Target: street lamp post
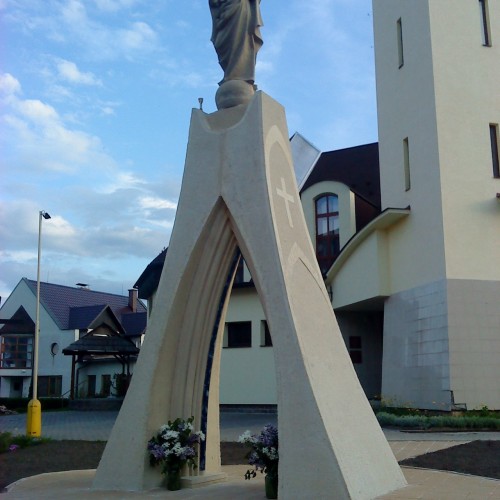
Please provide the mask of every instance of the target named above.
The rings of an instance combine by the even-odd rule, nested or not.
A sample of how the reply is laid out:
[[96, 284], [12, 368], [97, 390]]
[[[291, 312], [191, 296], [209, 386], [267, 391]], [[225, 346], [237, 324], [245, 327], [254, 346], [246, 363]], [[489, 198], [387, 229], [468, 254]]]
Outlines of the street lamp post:
[[40, 324], [40, 273], [41, 251], [42, 218], [47, 220], [52, 217], [45, 211], [39, 211], [38, 245], [37, 278], [36, 309], [36, 315], [33, 354], [32, 389], [32, 398], [28, 404], [27, 413], [26, 433], [28, 436], [39, 437], [41, 434], [41, 403], [37, 400], [38, 376], [38, 356], [39, 346]]

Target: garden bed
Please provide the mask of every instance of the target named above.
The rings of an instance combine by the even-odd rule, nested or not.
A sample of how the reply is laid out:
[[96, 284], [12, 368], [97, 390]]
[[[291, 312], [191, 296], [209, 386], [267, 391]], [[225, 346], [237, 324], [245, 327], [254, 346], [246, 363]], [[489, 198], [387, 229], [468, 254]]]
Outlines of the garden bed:
[[[0, 454], [0, 492], [8, 485], [19, 479], [43, 473], [72, 470], [95, 469], [98, 465], [106, 443], [93, 441], [50, 441], [14, 451]], [[500, 441], [475, 441], [470, 443], [458, 445], [442, 450], [402, 461], [401, 465], [452, 471], [500, 479]], [[248, 450], [241, 443], [221, 442], [222, 465], [247, 464], [245, 457]]]

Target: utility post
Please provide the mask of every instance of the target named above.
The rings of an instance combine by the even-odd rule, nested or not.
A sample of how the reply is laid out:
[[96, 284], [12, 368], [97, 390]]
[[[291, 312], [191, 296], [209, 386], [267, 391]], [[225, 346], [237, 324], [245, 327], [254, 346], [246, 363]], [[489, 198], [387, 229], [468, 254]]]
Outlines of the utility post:
[[40, 333], [40, 276], [41, 246], [42, 218], [47, 220], [52, 217], [45, 211], [39, 211], [38, 245], [37, 278], [36, 309], [36, 315], [33, 354], [32, 386], [33, 390], [32, 398], [28, 404], [27, 412], [26, 435], [34, 437], [40, 437], [41, 433], [41, 402], [37, 399], [38, 365], [39, 337]]

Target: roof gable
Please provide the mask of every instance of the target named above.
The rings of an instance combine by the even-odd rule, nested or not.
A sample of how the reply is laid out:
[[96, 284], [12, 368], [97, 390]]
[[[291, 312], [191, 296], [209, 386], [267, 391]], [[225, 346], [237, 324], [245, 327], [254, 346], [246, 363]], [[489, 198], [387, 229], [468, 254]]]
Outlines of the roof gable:
[[[78, 307], [71, 308], [69, 326], [72, 329], [94, 329], [104, 324], [110, 327], [113, 330], [124, 334], [124, 329], [123, 327], [110, 307], [105, 305], [98, 305], [94, 306]], [[132, 316], [135, 315], [131, 313]]]
[[6, 321], [0, 329], [0, 335], [5, 334], [26, 334], [33, 335], [35, 331], [35, 324], [29, 315], [26, 311], [23, 306], [20, 306], [11, 318], [7, 320], [2, 321]]
[[78, 340], [72, 343], [67, 347], [63, 349], [63, 355], [116, 355], [123, 356], [138, 355], [139, 349], [130, 340], [122, 336], [121, 333], [117, 332], [109, 325], [105, 323], [100, 323], [96, 328]]
[[[102, 310], [104, 306], [108, 306], [119, 321], [123, 314], [132, 313], [129, 304], [128, 296], [124, 296], [78, 288], [42, 282], [40, 285], [40, 302], [61, 330], [73, 329], [72, 325], [87, 321], [90, 316], [99, 309]], [[23, 278], [25, 282], [33, 293], [36, 294], [36, 281]], [[142, 301], [137, 301], [137, 313], [145, 313], [146, 309]], [[80, 311], [74, 311], [72, 314], [72, 309], [80, 309]]]
[[150, 297], [158, 287], [159, 282], [164, 263], [169, 248], [164, 248], [147, 266], [135, 284], [134, 287], [139, 290], [139, 297], [145, 299]]
[[381, 204], [379, 155], [378, 150], [378, 143], [374, 143], [354, 147], [322, 153], [303, 186], [301, 192], [314, 184], [328, 180], [340, 182], [344, 183], [356, 194], [360, 196], [376, 207], [380, 208]]

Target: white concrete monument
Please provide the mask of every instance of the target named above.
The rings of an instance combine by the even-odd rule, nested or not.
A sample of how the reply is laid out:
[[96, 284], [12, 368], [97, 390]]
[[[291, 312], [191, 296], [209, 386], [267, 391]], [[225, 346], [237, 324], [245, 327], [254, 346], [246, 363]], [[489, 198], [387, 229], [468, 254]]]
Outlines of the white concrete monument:
[[[194, 415], [196, 427], [206, 428], [207, 439], [199, 474], [192, 482], [221, 480], [218, 393], [221, 344], [225, 313], [229, 295], [226, 280], [239, 246], [252, 275], [265, 311], [273, 341], [278, 393], [278, 422], [280, 437], [279, 497], [283, 499], [370, 499], [404, 486], [405, 480], [360, 386], [338, 327], [307, 230], [295, 180], [284, 109], [264, 93], [258, 92], [241, 104], [209, 114], [193, 109], [183, 183], [174, 227], [147, 334], [129, 390], [96, 474], [93, 488], [109, 490], [145, 490], [159, 485], [161, 478], [158, 470], [149, 466], [146, 448], [147, 441], [159, 427], [169, 419]], [[210, 4], [255, 4], [256, 0], [214, 2]]]

